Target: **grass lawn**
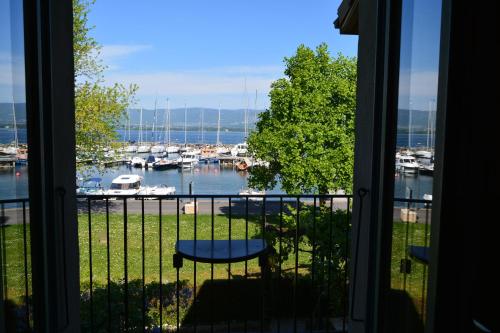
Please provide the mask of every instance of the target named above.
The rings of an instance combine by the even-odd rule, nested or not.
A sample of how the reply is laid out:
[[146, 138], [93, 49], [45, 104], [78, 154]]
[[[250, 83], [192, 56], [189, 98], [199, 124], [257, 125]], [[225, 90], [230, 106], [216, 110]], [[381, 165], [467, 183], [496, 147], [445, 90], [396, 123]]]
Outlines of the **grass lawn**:
[[[166, 287], [176, 281], [176, 271], [173, 267], [172, 259], [176, 238], [176, 215], [163, 215], [160, 220], [159, 215], [146, 215], [144, 221], [144, 247], [145, 283], [157, 288], [160, 277], [160, 260], [162, 269], [161, 281]], [[103, 290], [107, 283], [107, 255], [106, 216], [100, 213], [94, 213], [91, 222], [91, 242], [89, 242], [89, 227], [87, 214], [79, 215], [79, 238], [81, 291], [83, 296], [87, 291], [90, 279], [90, 244], [92, 263], [92, 280], [94, 288]], [[426, 229], [423, 224], [410, 224], [395, 222], [393, 232], [392, 275], [392, 289], [405, 289], [414, 301], [415, 306], [420, 309], [422, 302], [423, 281], [427, 278], [426, 266], [413, 260], [411, 274], [404, 276], [399, 270], [401, 258], [405, 258], [405, 252], [408, 245], [424, 245]], [[4, 248], [7, 294], [8, 298], [17, 303], [22, 303], [25, 290], [23, 231], [23, 225], [11, 225], [2, 228], [2, 241]], [[133, 284], [142, 279], [142, 215], [129, 213], [127, 223], [128, 280]], [[110, 275], [113, 282], [118, 284], [124, 279], [124, 223], [122, 214], [110, 214], [109, 221]], [[211, 239], [211, 217], [207, 215], [199, 215], [195, 223], [193, 215], [180, 215], [179, 226], [179, 239], [194, 239], [195, 225], [198, 239]], [[214, 216], [214, 239], [228, 239], [230, 224], [232, 239], [244, 239], [246, 230], [245, 218], [233, 217], [230, 222], [226, 215]], [[205, 281], [210, 279], [210, 264], [197, 263], [196, 268], [197, 287], [202, 287]], [[184, 259], [184, 265], [180, 270], [180, 280], [186, 281], [191, 286], [194, 282], [194, 263]], [[255, 238], [261, 235], [261, 217], [251, 217], [248, 224], [248, 238]], [[228, 264], [214, 265], [214, 280], [226, 280], [228, 275]], [[302, 251], [299, 256], [300, 273], [304, 275], [308, 273], [306, 266], [310, 263], [311, 255]], [[256, 258], [248, 262], [248, 271], [251, 279], [260, 277], [260, 270]], [[233, 279], [237, 279], [244, 275], [245, 263], [231, 264], [231, 274]], [[293, 272], [294, 264], [294, 255], [283, 263], [283, 270]], [[267, 216], [269, 222], [276, 222], [276, 217]], [[28, 238], [28, 263], [30, 263]], [[32, 278], [28, 268], [28, 280]], [[105, 313], [101, 308], [94, 310]]]

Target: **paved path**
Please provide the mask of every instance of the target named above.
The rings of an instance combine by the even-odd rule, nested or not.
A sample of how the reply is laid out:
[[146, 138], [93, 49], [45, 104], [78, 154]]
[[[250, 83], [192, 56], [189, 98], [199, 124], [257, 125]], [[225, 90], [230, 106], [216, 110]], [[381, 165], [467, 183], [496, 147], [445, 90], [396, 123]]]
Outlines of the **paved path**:
[[[244, 216], [246, 212], [246, 200], [233, 199], [229, 210], [229, 200], [214, 199], [214, 214], [219, 215], [228, 215], [231, 209], [231, 216]], [[22, 208], [6, 208], [3, 214], [0, 211], [0, 224], [23, 224], [23, 219]], [[162, 211], [163, 215], [175, 215], [177, 210], [177, 200], [162, 200]], [[248, 212], [250, 216], [261, 215], [263, 212], [263, 202], [248, 200]], [[159, 214], [159, 200], [144, 200], [144, 208], [145, 214]], [[211, 199], [198, 199], [198, 205], [199, 209], [198, 214], [206, 215], [212, 214]], [[127, 214], [141, 214], [142, 210], [142, 204], [140, 200], [127, 200]], [[280, 214], [280, 202], [276, 200], [271, 201], [266, 200], [265, 207], [265, 211], [266, 215]], [[109, 200], [109, 212], [115, 214], [124, 214], [123, 200]], [[106, 207], [105, 201], [99, 200], [97, 201], [91, 201], [91, 211], [94, 213], [106, 213]], [[419, 223], [425, 223], [426, 217], [431, 221], [431, 210], [429, 210], [427, 217], [425, 209], [419, 209], [417, 214]], [[347, 205], [346, 199], [335, 198], [333, 204], [334, 209], [345, 209]], [[77, 205], [79, 213], [87, 213], [87, 202], [84, 200], [79, 200]], [[287, 205], [296, 206], [296, 200], [283, 200], [284, 212], [288, 212]], [[186, 199], [179, 199], [179, 214], [183, 214], [183, 207], [189, 201]], [[394, 208], [394, 220], [400, 220], [400, 208]], [[29, 221], [29, 207], [26, 210], [26, 217]], [[312, 206], [312, 200], [310, 201], [301, 201]], [[326, 204], [329, 205], [329, 199]]]

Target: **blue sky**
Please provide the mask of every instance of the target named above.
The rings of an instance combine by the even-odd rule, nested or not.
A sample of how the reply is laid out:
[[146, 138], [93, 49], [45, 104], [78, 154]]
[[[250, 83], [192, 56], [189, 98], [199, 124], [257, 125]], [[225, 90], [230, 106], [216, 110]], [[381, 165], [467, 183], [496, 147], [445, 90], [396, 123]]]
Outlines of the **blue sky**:
[[[223, 108], [244, 108], [247, 103], [253, 108], [256, 89], [258, 93], [257, 108], [265, 108], [270, 103], [267, 96], [271, 81], [283, 76], [283, 57], [293, 55], [299, 43], [314, 47], [323, 42], [327, 42], [333, 55], [339, 52], [349, 56], [355, 56], [357, 52], [357, 37], [340, 35], [333, 25], [340, 0], [301, 1], [297, 0], [255, 0], [251, 1], [235, 0], [196, 1], [190, 0], [175, 1], [151, 0], [142, 2], [126, 0], [97, 0], [89, 16], [90, 24], [96, 27], [91, 33], [102, 46], [102, 58], [109, 67], [106, 73], [106, 82], [135, 83], [140, 87], [137, 97], [139, 106], [153, 107], [156, 95], [162, 108], [168, 96], [172, 107], [191, 106], [216, 107], [221, 103]], [[245, 97], [245, 78], [249, 97]]]

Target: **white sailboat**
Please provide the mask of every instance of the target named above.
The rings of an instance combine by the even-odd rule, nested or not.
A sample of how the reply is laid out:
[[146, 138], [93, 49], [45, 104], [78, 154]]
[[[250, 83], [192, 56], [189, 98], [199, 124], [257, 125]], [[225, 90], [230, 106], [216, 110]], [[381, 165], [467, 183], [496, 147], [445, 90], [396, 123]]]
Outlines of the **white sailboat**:
[[13, 124], [14, 134], [14, 138], [13, 145], [4, 148], [3, 150], [3, 154], [10, 155], [17, 155], [19, 146], [18, 139], [17, 122], [14, 101], [12, 104]]
[[137, 150], [137, 153], [148, 153], [150, 150], [150, 146], [143, 143], [143, 110], [141, 107], [140, 114], [140, 123], [139, 142], [139, 146]]
[[179, 149], [179, 147], [171, 144], [171, 113], [170, 108], [169, 99], [167, 99], [166, 119], [166, 123], [167, 133], [166, 131], [167, 137], [166, 139], [167, 143], [166, 152], [169, 154], [174, 153], [178, 153]]
[[[152, 135], [153, 141], [157, 141], [157, 135], [155, 128], [156, 128], [157, 116], [157, 101], [155, 98], [154, 116], [154, 120], [152, 130]], [[151, 153], [154, 154], [160, 154], [164, 152], [165, 152], [165, 146], [159, 143], [154, 145], [151, 148]]]
[[[133, 153], [137, 152], [138, 147], [136, 144], [129, 144], [126, 148], [125, 146], [125, 152], [128, 153]], [[128, 134], [128, 142], [130, 143], [131, 139], [131, 125], [130, 110], [128, 110], [128, 130], [127, 128]]]
[[219, 104], [218, 115], [217, 126], [216, 149], [216, 154], [219, 155], [225, 155], [230, 153], [230, 150], [222, 145], [221, 141], [220, 140], [220, 129], [221, 109], [221, 104]]

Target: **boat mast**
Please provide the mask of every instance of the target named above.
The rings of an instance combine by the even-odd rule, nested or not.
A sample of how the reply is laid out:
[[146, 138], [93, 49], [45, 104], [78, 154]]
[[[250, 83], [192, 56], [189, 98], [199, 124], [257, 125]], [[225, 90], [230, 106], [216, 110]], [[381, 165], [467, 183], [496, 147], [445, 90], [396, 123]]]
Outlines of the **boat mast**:
[[139, 142], [142, 146], [143, 135], [142, 134], [143, 127], [142, 123], [143, 117], [143, 109], [141, 106], [140, 113], [140, 117], [139, 134]]
[[154, 117], [153, 122], [151, 135], [153, 143], [155, 140], [156, 142], [155, 131], [155, 127], [157, 119], [157, 98], [155, 98], [154, 111]]
[[254, 109], [254, 127], [255, 129], [255, 125], [257, 121], [257, 100], [258, 96], [258, 92], [257, 88], [255, 92]]
[[13, 119], [14, 131], [14, 141], [15, 147], [17, 150], [18, 146], [18, 135], [17, 126], [16, 115], [14, 101], [12, 104]]
[[187, 105], [185, 104], [184, 121], [184, 143], [186, 146], [187, 142]]
[[217, 129], [217, 135], [216, 144], [219, 145], [220, 143], [220, 122], [221, 108], [221, 104], [219, 104], [218, 114]]
[[130, 109], [128, 109], [128, 142], [130, 142], [130, 127], [131, 123], [130, 114]]
[[426, 146], [429, 151], [430, 148], [430, 123], [431, 113], [432, 103], [430, 100], [428, 104], [429, 105], [428, 108], [427, 131]]
[[245, 76], [244, 91], [244, 92], [246, 100], [246, 107], [244, 113], [244, 122], [245, 140], [246, 140], [248, 133], [248, 114], [249, 102], [247, 90], [247, 83], [246, 78]]
[[409, 120], [408, 137], [408, 148], [411, 148], [412, 130], [412, 103], [410, 100], [409, 105]]
[[168, 132], [168, 146], [170, 146], [171, 136], [171, 117], [170, 106], [169, 99], [167, 99], [167, 116]]
[[203, 145], [204, 141], [204, 111], [206, 110], [202, 109], [201, 112], [201, 142]]

